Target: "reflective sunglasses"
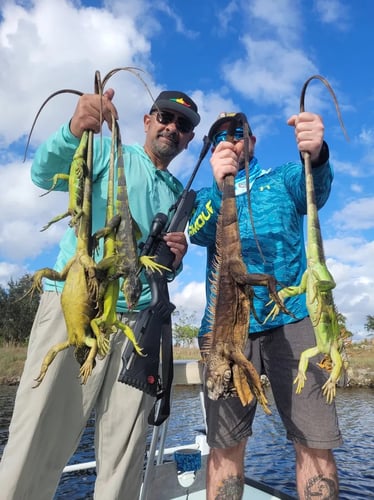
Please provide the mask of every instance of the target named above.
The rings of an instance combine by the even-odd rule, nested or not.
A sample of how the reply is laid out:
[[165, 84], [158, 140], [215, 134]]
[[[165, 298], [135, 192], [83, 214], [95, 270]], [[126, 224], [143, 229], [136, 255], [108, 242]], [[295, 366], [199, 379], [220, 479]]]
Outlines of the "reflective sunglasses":
[[[212, 143], [213, 147], [217, 146], [217, 144], [223, 141], [226, 141], [228, 133], [228, 131], [226, 130], [222, 130], [217, 133], [213, 136]], [[243, 139], [244, 137], [244, 132], [242, 127], [235, 129], [234, 138], [235, 141], [239, 141]]]
[[163, 125], [167, 125], [171, 123], [175, 123], [177, 130], [182, 133], [188, 133], [192, 131], [194, 127], [191, 121], [185, 117], [177, 116], [173, 113], [168, 111], [160, 111], [152, 110], [152, 114], [154, 113], [158, 122]]

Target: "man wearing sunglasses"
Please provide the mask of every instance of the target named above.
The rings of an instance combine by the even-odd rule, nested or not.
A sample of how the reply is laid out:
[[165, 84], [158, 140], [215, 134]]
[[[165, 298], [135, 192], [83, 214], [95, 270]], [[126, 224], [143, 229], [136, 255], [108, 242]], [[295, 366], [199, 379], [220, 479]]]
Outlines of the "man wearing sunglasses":
[[[212, 126], [208, 135], [212, 143], [211, 165], [214, 179], [212, 187], [204, 188], [197, 193], [196, 209], [190, 222], [189, 231], [191, 242], [207, 248], [207, 276], [206, 280], [207, 304], [199, 332], [199, 344], [204, 356], [208, 348], [204, 348], [211, 328], [209, 306], [213, 296], [212, 275], [214, 268], [217, 217], [221, 206], [222, 198], [221, 187], [226, 174], [235, 175], [235, 192], [243, 259], [250, 273], [267, 273], [273, 275], [281, 286], [299, 285], [306, 266], [303, 230], [303, 220], [306, 213], [306, 197], [305, 176], [302, 162], [290, 162], [273, 169], [260, 164], [254, 154], [256, 139], [249, 126], [249, 178], [251, 209], [253, 216], [253, 227], [247, 204], [247, 189], [244, 158], [244, 134], [242, 126], [229, 131], [232, 141], [227, 141], [229, 125], [237, 118], [235, 113], [222, 113]], [[327, 404], [321, 389], [328, 376], [315, 364], [321, 359], [310, 360], [305, 386], [301, 394], [295, 394], [294, 381], [301, 352], [315, 344], [314, 331], [306, 309], [305, 294], [287, 299], [286, 306], [294, 316], [282, 313], [263, 324], [256, 321], [254, 314], [250, 314], [249, 336], [245, 352], [260, 374], [266, 374], [271, 384], [274, 400], [287, 432], [287, 438], [293, 442], [296, 454], [296, 480], [299, 499], [308, 499], [318, 495], [320, 488], [329, 486], [329, 499], [338, 499], [338, 478], [332, 449], [342, 444], [334, 403]], [[207, 480], [208, 499], [223, 498], [240, 499], [243, 491], [244, 457], [248, 437], [252, 435], [252, 424], [256, 409], [256, 401], [244, 407], [237, 396], [213, 401], [206, 396], [205, 401], [209, 444], [211, 448], [208, 461]], [[297, 146], [300, 152], [308, 151], [311, 156], [318, 209], [324, 205], [329, 196], [333, 175], [329, 160], [329, 149], [323, 139], [325, 126], [318, 115], [307, 112], [290, 117], [287, 124], [294, 127]], [[266, 287], [255, 287], [254, 308], [260, 321], [264, 321], [271, 309]]]
[[[42, 297], [30, 336], [28, 355], [17, 394], [8, 443], [5, 448], [0, 467], [1, 498], [5, 500], [52, 500], [58, 484], [62, 470], [75, 450], [91, 414], [95, 410], [95, 430], [96, 478], [94, 498], [98, 500], [136, 500], [139, 496], [144, 458], [148, 415], [154, 402], [152, 397], [137, 389], [117, 381], [122, 365], [121, 357], [125, 342], [125, 335], [120, 331], [111, 335], [111, 350], [103, 359], [97, 358], [95, 367], [86, 384], [81, 386], [79, 379], [79, 366], [71, 349], [59, 353], [51, 364], [40, 386], [33, 388], [47, 350], [68, 337], [60, 303], [63, 282], [46, 280]], [[169, 163], [187, 147], [194, 136], [194, 128], [200, 121], [197, 106], [190, 97], [179, 91], [163, 91], [156, 99], [149, 113], [144, 115], [145, 145], [123, 145], [126, 179], [131, 213], [142, 233], [142, 242], [147, 238], [155, 213], [162, 212], [166, 214], [182, 192], [183, 186], [168, 170]], [[36, 152], [31, 171], [33, 183], [44, 189], [50, 189], [54, 174], [68, 173], [74, 154], [84, 130], [100, 131], [104, 119], [110, 126], [112, 113], [117, 117], [117, 111], [112, 102], [114, 91], [109, 88], [103, 96], [86, 94], [81, 97], [71, 120], [60, 127]], [[95, 139], [92, 206], [93, 212], [93, 233], [105, 225], [111, 138], [104, 137]], [[130, 311], [121, 293], [117, 306], [118, 319], [130, 326], [134, 325], [138, 311], [149, 306], [152, 291], [142, 275], [143, 290], [135, 310]], [[61, 240], [55, 269], [61, 271], [75, 252], [76, 238], [74, 228], [68, 228]], [[165, 241], [175, 255], [173, 267], [178, 268], [187, 249], [187, 244], [184, 232], [166, 234]], [[67, 183], [59, 182], [55, 189], [67, 191]]]

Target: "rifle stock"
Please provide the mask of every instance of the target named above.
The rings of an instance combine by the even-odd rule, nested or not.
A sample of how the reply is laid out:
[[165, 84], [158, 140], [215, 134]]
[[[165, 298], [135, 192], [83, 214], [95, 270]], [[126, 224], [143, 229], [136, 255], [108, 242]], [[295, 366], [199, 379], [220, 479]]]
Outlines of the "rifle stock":
[[175, 307], [170, 301], [167, 288], [166, 280], [155, 277], [151, 280], [152, 298], [152, 302], [147, 308], [139, 312], [137, 318], [133, 331], [137, 342], [142, 349], [145, 356], [139, 356], [133, 348], [132, 344], [128, 342], [122, 356], [123, 364], [123, 368], [119, 377], [119, 381], [126, 383], [145, 392], [150, 395], [156, 397], [161, 389], [159, 385], [159, 368], [160, 346], [162, 334], [169, 327], [170, 317]]

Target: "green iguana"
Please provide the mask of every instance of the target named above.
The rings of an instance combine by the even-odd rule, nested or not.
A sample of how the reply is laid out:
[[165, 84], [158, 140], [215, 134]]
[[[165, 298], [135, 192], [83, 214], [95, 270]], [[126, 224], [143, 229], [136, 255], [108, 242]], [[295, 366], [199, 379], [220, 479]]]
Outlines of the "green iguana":
[[[332, 291], [335, 287], [335, 282], [327, 267], [324, 252], [315, 194], [310, 155], [309, 153], [303, 153], [305, 169], [307, 206], [307, 268], [304, 273], [301, 282], [298, 286], [286, 287], [278, 293], [283, 303], [285, 298], [306, 293], [306, 305], [315, 331], [316, 345], [302, 352], [299, 360], [298, 373], [294, 381], [296, 385], [296, 393], [300, 393], [305, 385], [307, 368], [310, 358], [319, 354], [324, 354], [326, 359], [320, 363], [320, 367], [329, 366], [330, 375], [322, 389], [328, 403], [332, 402], [336, 394], [336, 385], [342, 373], [343, 363], [341, 352], [340, 328], [338, 324]], [[327, 81], [318, 74], [309, 78], [303, 86], [300, 102], [300, 111], [304, 112], [304, 99], [307, 86], [312, 79], [320, 79], [326, 86], [332, 95], [341, 125], [345, 132], [335, 94]], [[274, 317], [279, 311], [279, 307], [276, 303], [268, 317]]]
[[[106, 223], [105, 227], [95, 233], [94, 238], [95, 243], [102, 237], [104, 238], [104, 251], [102, 260], [97, 264], [97, 269], [103, 276], [100, 280], [100, 314], [92, 320], [91, 326], [98, 340], [99, 354], [104, 355], [109, 351], [109, 336], [120, 328], [133, 344], [137, 353], [141, 355], [141, 351], [136, 342], [132, 329], [127, 325], [119, 321], [117, 317], [116, 309], [120, 288], [120, 277], [124, 276], [124, 295], [129, 306], [134, 307], [138, 300], [142, 289], [140, 280], [138, 276], [139, 264], [136, 235], [139, 231], [136, 224], [132, 219], [129, 209], [123, 159], [122, 148], [118, 123], [113, 117], [112, 124], [112, 137], [111, 154], [108, 184]], [[115, 205], [114, 193], [116, 158], [118, 163], [117, 174], [118, 178], [117, 199]], [[113, 212], [116, 206], [116, 213]]]
[[[120, 288], [124, 295], [127, 305], [130, 310], [136, 306], [142, 291], [142, 284], [140, 278], [140, 272], [143, 267], [152, 272], [168, 269], [154, 261], [154, 256], [143, 256], [139, 257], [137, 241], [141, 238], [141, 232], [130, 211], [127, 188], [121, 137], [118, 123], [113, 115], [111, 124], [112, 132], [111, 157], [108, 184], [106, 223], [105, 227], [94, 234], [94, 245], [96, 246], [99, 239], [104, 237], [104, 252], [103, 257], [97, 265], [97, 269], [102, 275], [100, 289], [100, 314], [90, 323], [97, 337], [100, 354], [105, 355], [109, 348], [109, 335], [120, 328], [133, 344], [137, 353], [141, 355], [141, 351], [136, 342], [132, 329], [117, 319], [116, 309]], [[135, 68], [125, 67], [110, 71], [103, 80], [101, 90], [112, 75], [121, 70], [133, 72]], [[117, 192], [116, 201], [114, 201], [115, 185], [115, 168], [117, 172]], [[120, 286], [120, 279], [124, 280]]]
[[65, 282], [61, 296], [61, 304], [67, 330], [67, 340], [51, 347], [43, 360], [40, 372], [36, 380], [36, 388], [42, 381], [49, 366], [59, 352], [71, 346], [75, 346], [75, 355], [81, 366], [79, 373], [82, 383], [85, 384], [95, 365], [95, 359], [97, 352], [97, 341], [92, 334], [90, 323], [97, 313], [98, 295], [99, 286], [96, 274], [96, 265], [92, 257], [91, 224], [92, 173], [93, 163], [92, 153], [93, 149], [93, 133], [85, 130], [73, 159], [72, 168], [77, 161], [84, 166], [84, 191], [81, 217], [79, 219], [77, 233], [77, 245], [75, 254], [68, 262], [61, 272], [48, 268], [44, 268], [36, 272], [33, 278], [33, 288], [42, 292], [42, 278]]

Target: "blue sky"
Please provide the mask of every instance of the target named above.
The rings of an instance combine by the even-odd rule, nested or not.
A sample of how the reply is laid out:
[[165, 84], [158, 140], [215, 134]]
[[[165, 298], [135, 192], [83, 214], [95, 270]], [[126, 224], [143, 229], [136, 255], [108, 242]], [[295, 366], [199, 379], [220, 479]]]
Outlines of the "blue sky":
[[[347, 325], [357, 340], [366, 335], [364, 328], [366, 316], [374, 314], [373, 280], [374, 224], [373, 178], [374, 174], [374, 97], [372, 56], [374, 5], [371, 0], [203, 0], [176, 1], [130, 0], [84, 1], [52, 0], [0, 0], [0, 180], [2, 192], [0, 199], [0, 281], [2, 285], [38, 268], [53, 265], [58, 249], [58, 242], [67, 224], [65, 219], [41, 234], [40, 229], [52, 216], [65, 210], [67, 199], [65, 194], [55, 192], [40, 198], [41, 191], [30, 183], [29, 169], [35, 148], [73, 114], [77, 97], [69, 95], [59, 96], [49, 103], [37, 122], [26, 162], [23, 158], [27, 135], [38, 108], [49, 94], [64, 87], [92, 93], [95, 69], [103, 73], [120, 66], [136, 66], [147, 72], [143, 75], [154, 97], [163, 89], [180, 89], [190, 94], [198, 104], [202, 118], [192, 145], [173, 162], [171, 169], [185, 184], [197, 160], [203, 137], [220, 111], [242, 110], [246, 113], [257, 138], [256, 155], [264, 168], [275, 167], [283, 162], [298, 159], [293, 131], [286, 123], [287, 117], [298, 112], [300, 92], [305, 80], [316, 73], [328, 78], [337, 95], [350, 141], [346, 141], [340, 128], [332, 101], [326, 89], [318, 81], [311, 83], [306, 96], [306, 109], [322, 114], [325, 124], [325, 137], [329, 145], [335, 174], [332, 195], [320, 214], [327, 264], [337, 283], [334, 295], [339, 311], [347, 317]], [[123, 143], [144, 142], [142, 117], [150, 108], [151, 100], [143, 85], [133, 75], [122, 73], [112, 79], [111, 86], [116, 90], [115, 103], [119, 112]], [[183, 272], [171, 285], [172, 299], [177, 306], [199, 318], [204, 306], [205, 251], [190, 244]], [[193, 184], [194, 189], [212, 183], [208, 158], [202, 164]]]

